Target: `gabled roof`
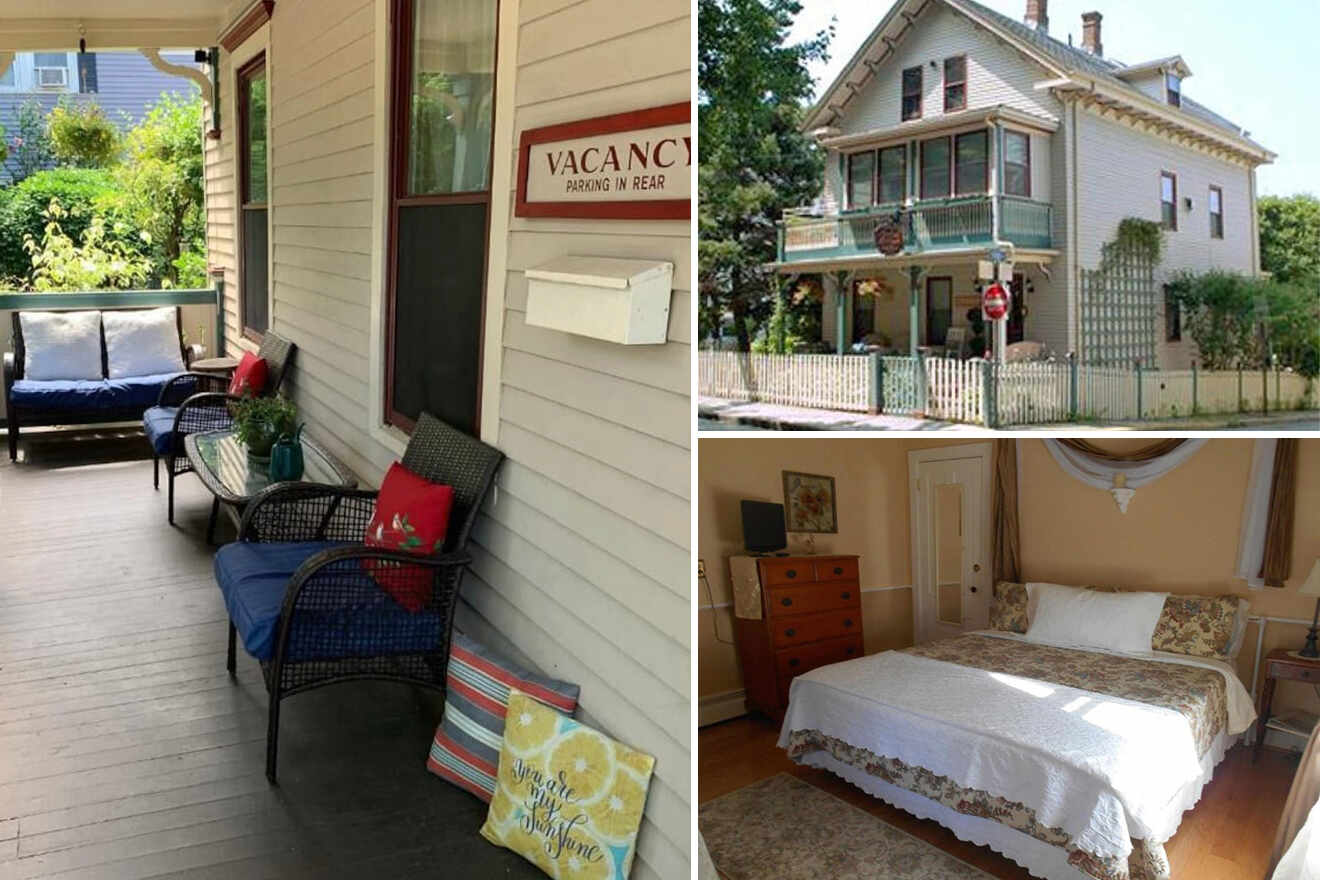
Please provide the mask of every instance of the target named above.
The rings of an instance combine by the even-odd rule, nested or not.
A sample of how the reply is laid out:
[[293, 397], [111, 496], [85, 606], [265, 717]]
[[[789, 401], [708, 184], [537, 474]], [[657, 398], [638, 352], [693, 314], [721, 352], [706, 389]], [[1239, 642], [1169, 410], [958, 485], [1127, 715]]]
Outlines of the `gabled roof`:
[[[1220, 132], [1229, 145], [1255, 155], [1259, 160], [1268, 161], [1275, 155], [1250, 139], [1241, 127], [1184, 96], [1181, 108], [1160, 105], [1120, 76], [1129, 67], [1060, 41], [1037, 29], [971, 0], [897, 0], [839, 75], [807, 114], [802, 129], [809, 130], [829, 125], [897, 44], [916, 24], [917, 18], [933, 4], [943, 4], [999, 37], [1055, 76], [1070, 82], [1058, 84], [1076, 90], [1086, 87], [1108, 93], [1111, 101], [1130, 102], [1141, 108], [1144, 115], [1159, 114], [1176, 122], [1181, 115]], [[872, 57], [877, 43], [884, 43], [885, 49], [878, 59]], [[1170, 56], [1166, 61], [1181, 60], [1180, 56]]]
[[1190, 68], [1179, 54], [1136, 64], [1119, 65], [1115, 72], [1121, 78], [1128, 80], [1140, 76], [1164, 70], [1173, 70], [1181, 77], [1187, 77], [1192, 75]]

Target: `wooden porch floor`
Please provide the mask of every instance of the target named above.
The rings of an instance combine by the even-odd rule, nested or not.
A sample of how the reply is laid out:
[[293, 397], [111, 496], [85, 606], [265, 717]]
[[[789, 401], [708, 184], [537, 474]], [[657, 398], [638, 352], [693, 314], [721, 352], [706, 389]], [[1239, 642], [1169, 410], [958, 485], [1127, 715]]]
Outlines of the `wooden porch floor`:
[[[165, 490], [153, 492], [144, 438], [130, 434], [95, 441], [35, 437], [22, 443], [28, 462], [0, 463], [0, 879], [20, 878], [542, 876], [517, 856], [491, 846], [478, 836], [486, 805], [426, 772], [424, 762], [440, 708], [438, 699], [389, 682], [340, 684], [292, 698], [282, 708], [279, 787], [269, 786], [263, 774], [267, 700], [258, 665], [240, 650], [237, 685], [225, 673], [226, 613], [212, 577], [211, 552], [203, 540], [210, 498], [193, 474], [179, 478], [176, 527], [166, 521]], [[220, 540], [232, 539], [222, 522]]]

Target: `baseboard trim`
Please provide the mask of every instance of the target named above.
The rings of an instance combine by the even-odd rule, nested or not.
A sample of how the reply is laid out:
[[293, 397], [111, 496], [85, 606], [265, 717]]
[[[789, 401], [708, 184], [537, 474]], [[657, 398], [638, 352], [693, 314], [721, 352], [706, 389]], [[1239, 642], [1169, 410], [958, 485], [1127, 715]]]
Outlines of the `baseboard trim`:
[[737, 689], [725, 692], [713, 694], [699, 698], [698, 703], [698, 727], [705, 726], [747, 714], [745, 689]]

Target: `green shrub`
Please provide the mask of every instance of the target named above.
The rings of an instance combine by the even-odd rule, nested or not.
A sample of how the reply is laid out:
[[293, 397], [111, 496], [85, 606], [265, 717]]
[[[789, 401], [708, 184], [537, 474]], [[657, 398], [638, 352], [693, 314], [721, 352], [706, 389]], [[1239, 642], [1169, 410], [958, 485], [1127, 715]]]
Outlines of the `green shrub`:
[[139, 288], [146, 282], [150, 268], [150, 260], [122, 242], [128, 231], [121, 223], [111, 236], [103, 217], [94, 215], [76, 243], [60, 226], [69, 216], [57, 200], [52, 200], [44, 214], [45, 224], [41, 238], [26, 234], [23, 244], [31, 259], [31, 289], [43, 292]]
[[[53, 199], [58, 201], [70, 215], [61, 222], [65, 233], [75, 240], [79, 239], [88, 226], [94, 213], [99, 213], [106, 218], [108, 227], [113, 227], [120, 218], [108, 201], [115, 188], [114, 180], [109, 172], [92, 169], [54, 169], [36, 172], [14, 186], [0, 190], [0, 278], [28, 278], [31, 267], [29, 255], [22, 249], [25, 234], [40, 240], [47, 221], [42, 217]], [[139, 244], [129, 241], [135, 249]]]
[[99, 105], [95, 102], [75, 103], [62, 99], [47, 117], [47, 131], [54, 156], [60, 163], [75, 167], [102, 168], [115, 164], [120, 148], [120, 133], [115, 124], [108, 119]]

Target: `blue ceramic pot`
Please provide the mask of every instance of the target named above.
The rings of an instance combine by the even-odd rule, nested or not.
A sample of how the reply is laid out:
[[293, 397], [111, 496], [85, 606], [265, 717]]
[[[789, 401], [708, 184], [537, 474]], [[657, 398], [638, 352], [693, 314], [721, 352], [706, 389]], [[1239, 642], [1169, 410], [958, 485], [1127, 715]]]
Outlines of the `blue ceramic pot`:
[[294, 435], [283, 434], [271, 449], [269, 475], [272, 482], [297, 481], [304, 473], [304, 460], [301, 445], [301, 435], [305, 425], [300, 425]]

